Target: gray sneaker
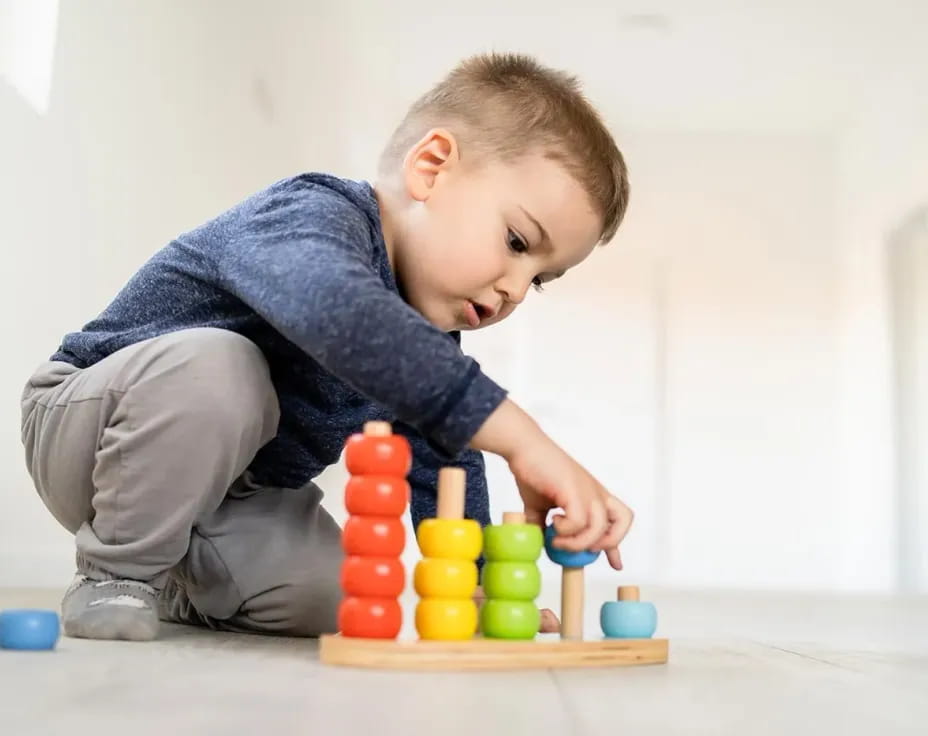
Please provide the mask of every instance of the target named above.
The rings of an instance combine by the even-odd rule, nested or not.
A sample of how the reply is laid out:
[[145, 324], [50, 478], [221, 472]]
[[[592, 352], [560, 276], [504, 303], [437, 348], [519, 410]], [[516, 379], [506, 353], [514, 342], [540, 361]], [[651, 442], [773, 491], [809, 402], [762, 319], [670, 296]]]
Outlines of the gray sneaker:
[[157, 591], [143, 582], [125, 579], [96, 581], [78, 573], [62, 599], [62, 614], [64, 634], [70, 637], [97, 639], [146, 641], [156, 638], [159, 626], [157, 611]]

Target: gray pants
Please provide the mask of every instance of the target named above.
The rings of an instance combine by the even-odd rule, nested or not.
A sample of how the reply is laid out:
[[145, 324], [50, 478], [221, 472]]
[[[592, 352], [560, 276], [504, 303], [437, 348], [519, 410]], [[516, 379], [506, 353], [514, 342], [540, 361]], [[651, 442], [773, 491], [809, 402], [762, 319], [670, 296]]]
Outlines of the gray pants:
[[235, 333], [210, 328], [174, 332], [124, 348], [85, 370], [58, 361], [41, 364], [29, 382], [22, 397], [22, 435], [29, 470], [41, 498], [57, 520], [76, 536], [78, 570], [97, 578], [128, 578], [147, 582], [160, 590], [163, 618], [228, 630], [314, 636], [335, 630], [342, 556], [339, 527], [320, 504], [322, 493], [313, 483], [298, 489], [257, 486], [246, 471], [258, 450], [276, 435], [280, 408], [262, 352], [251, 342]]

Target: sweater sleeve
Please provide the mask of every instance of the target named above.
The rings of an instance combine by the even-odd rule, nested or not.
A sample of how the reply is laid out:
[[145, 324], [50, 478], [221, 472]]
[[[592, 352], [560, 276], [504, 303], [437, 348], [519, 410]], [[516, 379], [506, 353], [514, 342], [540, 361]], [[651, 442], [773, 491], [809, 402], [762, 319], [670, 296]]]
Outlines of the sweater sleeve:
[[223, 286], [336, 377], [419, 431], [433, 449], [449, 458], [455, 458], [505, 396], [505, 391], [482, 372], [475, 360], [463, 354], [455, 339], [433, 326], [386, 285], [374, 265], [372, 226], [363, 212], [341, 195], [322, 186], [306, 185], [275, 190], [253, 210], [230, 225], [227, 240], [216, 263]]
[[412, 493], [410, 508], [413, 525], [415, 529], [423, 519], [434, 518], [437, 512], [437, 492], [438, 474], [441, 468], [447, 466], [460, 467], [466, 471], [465, 518], [476, 520], [482, 526], [486, 526], [490, 521], [488, 489], [483, 454], [477, 450], [469, 449], [462, 451], [454, 462], [449, 462], [435, 452], [414, 428], [399, 422], [394, 424], [395, 431], [407, 437], [412, 447], [414, 462], [408, 478]]

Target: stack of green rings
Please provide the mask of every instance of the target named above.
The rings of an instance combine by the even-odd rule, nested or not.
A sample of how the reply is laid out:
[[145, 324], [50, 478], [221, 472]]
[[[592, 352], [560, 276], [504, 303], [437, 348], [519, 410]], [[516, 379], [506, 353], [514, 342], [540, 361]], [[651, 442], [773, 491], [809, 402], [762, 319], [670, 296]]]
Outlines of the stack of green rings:
[[525, 523], [524, 513], [504, 513], [502, 525], [487, 526], [484, 530], [484, 554], [486, 561], [483, 571], [483, 587], [487, 599], [479, 615], [483, 637], [502, 639], [533, 639], [539, 630], [540, 613], [535, 601], [540, 592], [541, 582], [537, 561], [544, 545], [542, 532], [537, 525]]

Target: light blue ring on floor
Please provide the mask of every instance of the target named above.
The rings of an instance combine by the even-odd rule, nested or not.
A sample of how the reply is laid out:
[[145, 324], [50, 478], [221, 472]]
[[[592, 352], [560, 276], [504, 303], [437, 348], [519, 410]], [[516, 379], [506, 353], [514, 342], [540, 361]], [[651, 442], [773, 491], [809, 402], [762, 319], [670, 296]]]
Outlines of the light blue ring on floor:
[[53, 610], [30, 609], [13, 609], [0, 612], [0, 648], [14, 650], [49, 650], [54, 649], [60, 635], [60, 623], [58, 614]]

